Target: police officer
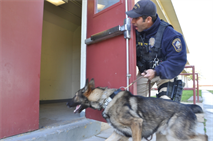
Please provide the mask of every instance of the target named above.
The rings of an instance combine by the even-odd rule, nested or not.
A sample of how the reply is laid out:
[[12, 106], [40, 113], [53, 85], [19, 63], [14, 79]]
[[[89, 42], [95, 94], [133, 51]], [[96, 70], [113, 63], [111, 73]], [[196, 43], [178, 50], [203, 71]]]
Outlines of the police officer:
[[132, 19], [132, 23], [136, 29], [137, 61], [137, 66], [139, 70], [138, 77], [143, 76], [137, 83], [137, 91], [138, 95], [147, 96], [149, 87], [148, 89], [147, 81], [150, 80], [151, 82], [151, 88], [156, 82], [158, 89], [158, 97], [162, 98], [171, 99], [167, 94], [167, 89], [168, 83], [172, 83], [175, 77], [179, 75], [182, 71], [187, 61], [186, 52], [186, 47], [185, 42], [182, 35], [178, 32], [174, 30], [172, 26], [165, 22], [161, 20], [156, 12], [156, 5], [152, 1], [148, 0], [140, 0], [134, 5], [133, 9], [125, 13]]

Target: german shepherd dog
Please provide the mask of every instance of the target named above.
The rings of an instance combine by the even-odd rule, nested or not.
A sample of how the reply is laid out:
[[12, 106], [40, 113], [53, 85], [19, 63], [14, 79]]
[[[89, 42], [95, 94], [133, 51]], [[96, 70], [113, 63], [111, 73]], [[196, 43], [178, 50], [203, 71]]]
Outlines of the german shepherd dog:
[[[87, 79], [85, 87], [79, 90], [67, 105], [69, 107], [78, 106], [74, 112], [80, 112], [88, 107], [99, 110], [104, 109], [102, 115], [106, 120], [115, 130], [115, 132], [123, 136], [132, 137], [134, 141], [140, 141], [142, 137], [146, 139], [155, 133], [157, 133], [165, 135], [168, 141], [189, 141], [196, 140], [207, 141], [207, 135], [198, 135], [195, 131], [196, 124], [197, 120], [195, 113], [201, 113], [203, 112], [200, 106], [192, 104], [183, 104], [168, 100], [157, 98], [139, 96], [131, 94], [129, 91], [117, 91], [117, 89], [111, 89], [100, 87], [95, 88], [94, 78], [88, 84], [88, 79]], [[116, 95], [114, 95], [114, 92], [118, 92]]]

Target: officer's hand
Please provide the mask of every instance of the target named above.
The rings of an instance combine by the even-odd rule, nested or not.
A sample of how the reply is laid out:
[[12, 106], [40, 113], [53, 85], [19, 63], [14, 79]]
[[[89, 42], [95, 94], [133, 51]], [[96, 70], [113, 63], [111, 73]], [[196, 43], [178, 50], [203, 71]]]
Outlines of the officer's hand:
[[142, 73], [140, 74], [146, 78], [149, 78], [147, 79], [152, 80], [155, 76], [155, 72], [156, 74], [155, 70], [151, 69], [147, 69], [149, 70], [146, 70]]

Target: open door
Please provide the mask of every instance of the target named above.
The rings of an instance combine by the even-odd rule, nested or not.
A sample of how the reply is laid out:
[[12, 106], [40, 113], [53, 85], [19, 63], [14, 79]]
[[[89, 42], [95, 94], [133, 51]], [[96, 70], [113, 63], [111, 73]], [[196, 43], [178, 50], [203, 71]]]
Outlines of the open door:
[[[114, 88], [119, 88], [122, 86], [127, 87], [127, 81], [132, 82], [136, 79], [136, 49], [134, 32], [131, 25], [130, 20], [128, 24], [130, 31], [130, 38], [126, 40], [123, 33], [122, 29], [127, 22], [126, 18], [125, 9], [126, 4], [128, 4], [128, 10], [131, 9], [134, 4], [134, 0], [88, 0], [87, 23], [87, 38], [86, 42], [87, 44], [87, 48], [86, 77], [90, 79], [94, 78], [96, 86]], [[86, 111], [86, 117], [89, 118], [101, 121], [105, 121], [102, 117], [101, 112], [96, 110], [90, 109], [88, 108]], [[131, 86], [129, 90], [134, 94], [136, 94], [136, 85]], [[131, 77], [127, 78], [127, 75]], [[129, 51], [127, 54], [127, 50]]]
[[43, 15], [43, 0], [1, 0], [0, 3], [0, 139], [10, 136], [38, 129], [39, 125], [39, 105], [40, 67], [42, 27]]

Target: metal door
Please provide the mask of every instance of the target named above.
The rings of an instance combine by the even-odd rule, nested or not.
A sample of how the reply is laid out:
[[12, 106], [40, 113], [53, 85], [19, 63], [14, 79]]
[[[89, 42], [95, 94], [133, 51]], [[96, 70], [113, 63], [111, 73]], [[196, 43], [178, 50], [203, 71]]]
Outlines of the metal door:
[[10, 136], [38, 129], [39, 125], [39, 98], [40, 76], [40, 63], [42, 31], [43, 11], [43, 0], [1, 0], [0, 3], [0, 138], [4, 138]]
[[[114, 88], [119, 88], [122, 86], [126, 86], [134, 80], [136, 79], [136, 59], [135, 38], [130, 21], [127, 19], [125, 12], [128, 8], [128, 10], [132, 9], [135, 0], [88, 0], [87, 15], [87, 38], [86, 42], [87, 44], [87, 48], [86, 77], [90, 79], [94, 78], [96, 86]], [[100, 111], [95, 110], [87, 108], [86, 113], [86, 117], [89, 118], [101, 121], [105, 121], [102, 117]], [[130, 91], [135, 94], [136, 89], [135, 85], [130, 87]], [[129, 35], [125, 33], [130, 31]]]

